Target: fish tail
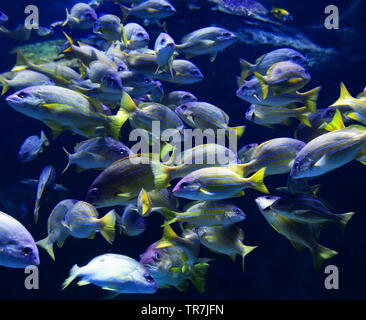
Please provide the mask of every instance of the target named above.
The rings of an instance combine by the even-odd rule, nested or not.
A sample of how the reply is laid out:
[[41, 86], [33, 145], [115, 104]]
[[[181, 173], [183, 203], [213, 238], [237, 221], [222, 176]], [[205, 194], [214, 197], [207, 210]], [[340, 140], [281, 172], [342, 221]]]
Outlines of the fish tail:
[[50, 144], [50, 143], [48, 139], [43, 130], [42, 130], [40, 134], [41, 142], [42, 140], [42, 145], [47, 146], [51, 145]]
[[47, 252], [55, 262], [55, 257], [53, 247], [53, 243], [51, 243], [50, 244], [48, 236], [44, 239], [40, 240], [36, 242], [36, 244], [46, 250]]
[[167, 142], [164, 142], [162, 148], [161, 146], [160, 157], [161, 158], [163, 162], [167, 155], [168, 155], [171, 153], [169, 160], [166, 162], [170, 164], [174, 161], [175, 156], [174, 155], [175, 147]]
[[66, 19], [62, 24], [61, 26], [63, 27], [67, 25], [69, 23], [70, 19], [70, 14], [67, 8], [66, 9]]
[[245, 268], [245, 256], [251, 252], [258, 247], [256, 246], [249, 246], [243, 245], [242, 256], [242, 270], [244, 274]]
[[71, 154], [63, 147], [63, 149], [66, 154], [68, 158], [68, 162], [66, 166], [62, 172], [61, 171], [61, 175], [65, 173], [71, 164], [71, 157], [70, 159]]
[[61, 287], [61, 290], [63, 290], [77, 277], [80, 266], [79, 268], [76, 264], [71, 268], [69, 276], [63, 283]]
[[164, 227], [164, 229], [162, 238], [157, 245], [156, 248], [161, 248], [170, 247], [174, 245], [174, 240], [178, 238], [180, 238], [179, 237], [170, 226], [166, 221], [163, 225]]
[[174, 211], [168, 208], [161, 208], [159, 211], [159, 213], [163, 216], [166, 221], [167, 219], [167, 224], [171, 224], [176, 222], [177, 220], [177, 212]]
[[1, 76], [0, 79], [0, 81], [2, 85], [2, 90], [1, 95], [3, 95], [9, 90], [9, 86], [8, 81], [5, 77]]
[[170, 181], [172, 178], [173, 167], [170, 167], [160, 163], [153, 163], [152, 162], [151, 167], [154, 177], [154, 183], [155, 185], [158, 190], [162, 189], [168, 186]]
[[342, 116], [339, 110], [337, 109], [334, 116], [333, 117], [332, 121], [328, 123], [324, 123], [320, 126], [319, 127], [320, 129], [324, 129], [328, 131], [334, 131], [340, 129], [345, 128], [345, 126], [343, 122]]
[[137, 202], [137, 206], [139, 214], [144, 217], [144, 216], [148, 216], [151, 212], [152, 206], [151, 200], [148, 194], [145, 189], [142, 188], [138, 196]]
[[11, 72], [15, 72], [20, 71], [26, 69], [27, 69], [28, 66], [30, 66], [30, 64], [29, 62], [24, 55], [20, 50], [18, 50], [16, 51], [17, 57], [16, 62], [16, 66], [14, 66], [11, 70]]
[[348, 212], [350, 213], [341, 214], [337, 215], [338, 219], [338, 220], [337, 224], [341, 232], [343, 233], [345, 232], [345, 228], [347, 224], [354, 214], [354, 212]]
[[309, 111], [315, 113], [317, 109], [317, 102], [321, 88], [323, 88], [320, 86], [318, 87], [313, 89], [309, 91], [302, 94], [304, 98], [304, 101], [306, 106]]
[[131, 9], [121, 4], [120, 3], [120, 8], [122, 12], [123, 16], [123, 17], [122, 21], [124, 22], [127, 18], [129, 14]]
[[239, 126], [235, 127], [231, 127], [230, 129], [234, 130], [235, 134], [235, 136], [238, 138], [236, 139], [240, 139], [244, 133], [245, 132], [246, 126]]
[[304, 124], [309, 127], [313, 127], [312, 126], [309, 120], [309, 115], [310, 117], [311, 113], [310, 111], [306, 111], [308, 110], [307, 107], [304, 107], [299, 109], [300, 113], [297, 115], [297, 119]]
[[64, 50], [63, 53], [67, 52], [71, 52], [72, 50], [73, 44], [74, 44], [72, 39], [64, 32], [63, 33], [67, 40], [69, 45], [69, 47]]
[[122, 39], [123, 42], [126, 48], [128, 47], [128, 41], [125, 30], [124, 26], [121, 22]]
[[313, 264], [315, 269], [319, 269], [323, 263], [326, 259], [329, 259], [338, 254], [336, 251], [330, 249], [317, 244], [315, 248], [311, 250], [313, 260]]
[[199, 263], [192, 266], [192, 271], [190, 280], [194, 286], [200, 293], [204, 293], [205, 292], [205, 288], [206, 280], [205, 278], [209, 267], [209, 263]]
[[264, 183], [263, 178], [264, 180], [265, 172], [266, 168], [262, 168], [250, 177], [249, 179], [251, 182], [254, 189], [260, 192], [267, 194], [269, 194], [269, 192], [267, 188]]
[[109, 117], [111, 120], [109, 128], [109, 133], [114, 139], [119, 140], [119, 138], [121, 130], [122, 127], [129, 117], [129, 114], [122, 108], [120, 108], [117, 114], [113, 116], [109, 116]]
[[239, 61], [241, 69], [241, 73], [239, 78], [238, 79], [238, 83], [239, 87], [243, 85], [245, 81], [253, 72], [252, 70], [256, 66], [252, 64], [243, 59], [240, 59]]
[[115, 236], [115, 226], [117, 218], [117, 214], [116, 214], [115, 210], [111, 210], [111, 211], [107, 213], [104, 217], [100, 219], [100, 222], [102, 226], [101, 231], [100, 231], [102, 235], [106, 240], [108, 242], [111, 244], [113, 243]]
[[256, 72], [254, 73], [258, 80], [260, 84], [262, 91], [263, 100], [265, 100], [267, 98], [269, 90], [269, 87], [264, 76]]
[[134, 112], [135, 110], [136, 112], [137, 107], [135, 103], [128, 93], [124, 91], [123, 90], [120, 104], [120, 108], [125, 110], [129, 114]]
[[344, 83], [342, 81], [340, 84], [340, 96], [338, 100], [329, 107], [333, 107], [343, 105], [348, 105], [348, 102], [345, 100], [350, 100], [348, 99], [354, 100], [354, 99], [347, 89]]
[[38, 221], [39, 205], [38, 201], [37, 199], [34, 209], [34, 218], [36, 224]]
[[254, 162], [252, 161], [248, 163], [234, 164], [230, 164], [228, 165], [229, 169], [233, 171], [237, 174], [244, 178], [248, 173], [248, 172], [247, 168]]

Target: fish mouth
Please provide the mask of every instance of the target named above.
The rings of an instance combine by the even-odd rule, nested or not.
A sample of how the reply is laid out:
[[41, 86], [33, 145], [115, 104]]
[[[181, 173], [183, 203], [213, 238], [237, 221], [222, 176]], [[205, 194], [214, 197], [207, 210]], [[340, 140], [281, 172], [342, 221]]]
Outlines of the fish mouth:
[[17, 104], [21, 103], [22, 100], [21, 99], [17, 94], [13, 94], [6, 98], [6, 102], [9, 104], [13, 105], [17, 105]]

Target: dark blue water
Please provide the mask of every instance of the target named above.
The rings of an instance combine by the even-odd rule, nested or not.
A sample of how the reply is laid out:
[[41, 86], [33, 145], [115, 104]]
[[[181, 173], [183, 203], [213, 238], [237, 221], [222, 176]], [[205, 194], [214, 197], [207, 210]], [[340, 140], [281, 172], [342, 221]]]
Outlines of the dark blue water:
[[[355, 161], [316, 180], [322, 186], [318, 195], [329, 201], [337, 213], [356, 212], [347, 227], [345, 234], [340, 234], [336, 228], [331, 226], [323, 231], [319, 243], [340, 253], [326, 262], [320, 270], [314, 270], [310, 251], [297, 252], [288, 241], [269, 226], [258, 210], [254, 200], [258, 193], [250, 190], [244, 198], [237, 198], [230, 201], [240, 206], [247, 215], [247, 219], [240, 224], [245, 233], [245, 244], [259, 247], [247, 257], [245, 275], [241, 270], [241, 258], [234, 263], [226, 255], [217, 255], [202, 247], [201, 256], [213, 258], [207, 277], [207, 286], [205, 294], [200, 294], [191, 286], [188, 291], [181, 293], [175, 289], [161, 290], [153, 296], [123, 295], [122, 299], [141, 299], [146, 298], [171, 299], [364, 299], [366, 283], [366, 241], [364, 229], [366, 225], [365, 206], [365, 166]], [[310, 89], [319, 85], [323, 87], [318, 103], [318, 107], [327, 107], [339, 97], [339, 81], [344, 81], [353, 96], [362, 91], [366, 84], [364, 74], [366, 62], [366, 47], [364, 41], [366, 26], [364, 19], [365, 2], [347, 16], [348, 8], [357, 1], [334, 0], [330, 1], [339, 7], [342, 19], [339, 30], [326, 30], [323, 26], [325, 17], [324, 8], [330, 2], [321, 0], [295, 1], [286, 0], [270, 1], [262, 0], [267, 7], [274, 5], [288, 9], [295, 19], [292, 25], [321, 47], [335, 49], [339, 54], [336, 58], [314, 66], [310, 70], [312, 81], [306, 88]], [[77, 240], [69, 237], [62, 249], [55, 248], [56, 262], [52, 261], [44, 250], [40, 248], [40, 289], [27, 291], [24, 287], [24, 270], [1, 267], [0, 299], [100, 299], [104, 294], [95, 286], [78, 287], [74, 285], [61, 292], [60, 287], [73, 264], [84, 265], [94, 257], [107, 252], [125, 254], [136, 259], [152, 243], [161, 238], [161, 218], [156, 214], [148, 220], [148, 231], [137, 238], [118, 236], [111, 247], [98, 234], [95, 240]], [[248, 104], [236, 97], [236, 77], [240, 70], [238, 60], [242, 57], [249, 61], [277, 47], [256, 44], [250, 45], [238, 43], [220, 53], [214, 63], [210, 63], [206, 55], [191, 59], [205, 75], [205, 81], [182, 88], [198, 96], [201, 101], [208, 101], [224, 109], [230, 116], [232, 125], [249, 125], [239, 145], [292, 135], [295, 127], [278, 127], [273, 130], [247, 123], [245, 113]], [[28, 164], [21, 164], [17, 157], [19, 147], [26, 137], [48, 129], [40, 122], [29, 118], [9, 108], [2, 96], [0, 135], [1, 160], [0, 183], [4, 185], [27, 178], [37, 178], [44, 166], [52, 164], [60, 174], [66, 163], [66, 157], [62, 151], [62, 145], [71, 150], [74, 140], [70, 135], [64, 134], [52, 143], [45, 153], [35, 161]], [[166, 19], [168, 32], [177, 39], [194, 30], [205, 26], [216, 25], [235, 30], [243, 25], [242, 18], [204, 9], [189, 12], [186, 6], [189, 1], [172, 1], [178, 10], [177, 15]], [[64, 18], [65, 7], [70, 7], [75, 1], [42, 0], [20, 1], [1, 1], [0, 9], [10, 16], [9, 25], [14, 27], [24, 19], [24, 5], [34, 4], [40, 7], [40, 24], [45, 25]], [[67, 186], [75, 199], [83, 199], [90, 184], [96, 176], [96, 172], [77, 173], [72, 169], [65, 175], [57, 177], [57, 182]], [[50, 202], [41, 208], [39, 224], [35, 225], [31, 215], [20, 220], [38, 241], [46, 236], [46, 222], [48, 214], [56, 203]], [[15, 62], [15, 56], [7, 53], [17, 44], [4, 37], [0, 37], [0, 72], [8, 71]], [[324, 286], [324, 267], [329, 264], [339, 267], [340, 280], [340, 290], [327, 291]], [[273, 189], [286, 184], [286, 176], [266, 177], [266, 185]], [[154, 40], [160, 30], [153, 26], [147, 29]], [[164, 86], [167, 93], [178, 86], [168, 84]], [[29, 42], [41, 40], [34, 35]], [[128, 21], [142, 22], [130, 17]], [[56, 33], [55, 38], [63, 36]]]

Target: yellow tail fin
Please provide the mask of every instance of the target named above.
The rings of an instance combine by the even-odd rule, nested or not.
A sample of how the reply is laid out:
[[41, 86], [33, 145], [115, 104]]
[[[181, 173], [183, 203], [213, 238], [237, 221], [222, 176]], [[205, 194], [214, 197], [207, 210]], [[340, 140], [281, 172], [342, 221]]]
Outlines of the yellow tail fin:
[[160, 248], [169, 247], [174, 245], [174, 240], [178, 238], [180, 238], [179, 237], [170, 226], [166, 223], [164, 223], [164, 227], [163, 236], [162, 238], [157, 245], [156, 248]]
[[332, 121], [327, 124], [325, 123], [320, 126], [319, 125], [319, 129], [324, 129], [328, 131], [333, 131], [345, 128], [345, 126], [343, 122], [341, 113], [340, 112], [338, 108], [332, 120]]
[[78, 276], [78, 272], [80, 268], [75, 264], [70, 271], [70, 274], [68, 278], [64, 281], [62, 285], [61, 290], [63, 290]]
[[249, 246], [243, 245], [242, 258], [242, 270], [244, 274], [245, 268], [245, 263], [244, 265], [245, 256], [251, 252], [258, 247], [256, 246]]
[[55, 262], [55, 257], [53, 247], [53, 243], [51, 243], [50, 244], [48, 236], [46, 238], [36, 242], [36, 244], [46, 250], [47, 252], [51, 257]]
[[2, 85], [2, 90], [1, 95], [4, 95], [9, 89], [8, 80], [6, 78], [2, 77], [0, 77], [0, 81]]
[[148, 194], [145, 189], [142, 188], [138, 196], [137, 204], [138, 208], [138, 211], [141, 216], [146, 217], [151, 213], [152, 205], [151, 201]]
[[354, 212], [348, 212], [350, 213], [340, 214], [336, 216], [339, 218], [338, 222], [338, 226], [341, 232], [344, 233], [347, 224], [354, 214]]
[[338, 254], [337, 252], [328, 248], [324, 247], [320, 245], [318, 245], [312, 250], [313, 264], [315, 269], [319, 269], [323, 263], [326, 259], [329, 259]]
[[115, 234], [115, 227], [117, 216], [115, 210], [111, 210], [111, 211], [107, 213], [104, 217], [100, 219], [101, 227], [101, 231], [100, 231], [102, 235], [107, 241], [108, 242], [112, 244], [114, 240]]
[[166, 188], [169, 184], [169, 183], [172, 178], [171, 172], [174, 170], [170, 169], [175, 167], [170, 167], [163, 164], [156, 162], [158, 163], [153, 163], [152, 162], [151, 167], [154, 177], [154, 182], [156, 189], [160, 190], [161, 189]]
[[64, 50], [63, 52], [70, 52], [72, 51], [73, 41], [64, 31], [63, 33], [67, 40], [69, 44], [69, 47]]
[[269, 87], [264, 76], [256, 72], [254, 73], [258, 80], [261, 86], [263, 99], [264, 101], [267, 98], [269, 90]]
[[340, 96], [338, 100], [330, 106], [337, 106], [348, 105], [347, 99], [348, 100], [352, 100], [354, 99], [349, 92], [346, 87], [344, 83], [342, 82], [341, 81], [340, 88]]
[[236, 134], [237, 139], [240, 139], [244, 133], [246, 128], [246, 126], [240, 126], [236, 127], [231, 127], [230, 129], [234, 130], [235, 132], [235, 136]]
[[243, 85], [246, 79], [253, 73], [252, 68], [253, 70], [254, 65], [250, 63], [243, 59], [240, 59], [239, 61], [241, 68], [241, 72], [240, 77], [238, 80], [238, 84], [239, 86]]
[[263, 181], [266, 168], [262, 168], [254, 174], [249, 178], [247, 179], [251, 181], [252, 185], [253, 188], [258, 191], [267, 194], [269, 194], [269, 192]]
[[303, 101], [309, 111], [315, 113], [317, 110], [317, 102], [319, 95], [320, 91], [322, 87], [318, 87], [304, 93], [299, 94], [303, 96], [304, 100], [305, 101]]

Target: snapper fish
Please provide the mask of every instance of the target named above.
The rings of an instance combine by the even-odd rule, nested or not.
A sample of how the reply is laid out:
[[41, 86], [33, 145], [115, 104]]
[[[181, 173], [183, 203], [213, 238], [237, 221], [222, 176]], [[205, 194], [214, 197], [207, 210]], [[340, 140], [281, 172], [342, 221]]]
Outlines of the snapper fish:
[[0, 211], [0, 265], [11, 268], [26, 268], [27, 266], [40, 264], [38, 249], [32, 236], [26, 228], [18, 221], [9, 215]]
[[65, 199], [60, 202], [55, 206], [50, 215], [48, 219], [47, 226], [47, 230], [48, 234], [46, 238], [43, 239], [36, 242], [37, 245], [45, 249], [54, 261], [55, 257], [53, 247], [53, 243], [54, 245], [55, 241], [60, 249], [69, 235], [67, 230], [62, 223], [64, 218], [67, 213], [78, 201], [73, 199]]
[[290, 173], [291, 179], [299, 179], [316, 177], [336, 169], [346, 164], [351, 161], [356, 160], [366, 164], [366, 127], [358, 125], [353, 125], [345, 127], [338, 109], [331, 123], [323, 127], [331, 132], [322, 135], [308, 142], [297, 155]]
[[68, 163], [62, 173], [66, 172], [69, 166], [74, 164], [77, 165], [77, 172], [89, 169], [103, 169], [107, 167], [116, 161], [124, 158], [133, 153], [125, 144], [110, 137], [98, 137], [87, 140], [81, 142], [76, 145], [72, 154], [68, 152], [64, 149], [68, 157]]
[[173, 247], [157, 248], [158, 242], [155, 242], [148, 247], [145, 252], [140, 255], [140, 263], [144, 265], [151, 273], [159, 288], [166, 288], [175, 287], [180, 291], [186, 291], [188, 288], [187, 280], [191, 281], [197, 290], [202, 293], [205, 291], [205, 277], [209, 267], [208, 263], [204, 262], [200, 262], [192, 265], [185, 264], [182, 260], [183, 251], [177, 247]]
[[71, 8], [70, 13], [66, 7], [66, 20], [62, 24], [62, 26], [70, 25], [71, 28], [78, 29], [86, 30], [88, 29], [92, 29], [94, 24], [97, 19], [97, 15], [95, 11], [92, 7], [85, 3], [77, 3]]
[[153, 20], [157, 20], [168, 17], [176, 13], [176, 9], [168, 1], [164, 0], [147, 0], [140, 3], [130, 8], [120, 4], [120, 7], [124, 17], [124, 21], [128, 15], [133, 15], [143, 19]]
[[43, 152], [43, 148], [46, 146], [49, 146], [50, 143], [48, 139], [43, 131], [41, 131], [40, 136], [34, 135], [27, 138], [22, 144], [19, 150], [18, 154], [20, 161], [24, 163], [29, 162], [35, 159], [39, 154]]
[[263, 55], [257, 59], [255, 64], [252, 64], [243, 59], [239, 60], [241, 68], [241, 73], [239, 81], [242, 83], [246, 79], [255, 72], [265, 75], [270, 67], [278, 62], [289, 61], [293, 62], [306, 68], [308, 64], [307, 59], [299, 52], [293, 49], [289, 48], [280, 48], [282, 49], [277, 49]]
[[311, 224], [304, 223], [293, 220], [278, 213], [272, 209], [272, 204], [280, 197], [268, 196], [257, 197], [255, 201], [259, 209], [268, 223], [279, 233], [289, 240], [296, 250], [301, 251], [306, 247], [311, 251], [313, 260], [314, 268], [318, 269], [326, 259], [330, 259], [338, 253], [315, 242], [317, 237]]
[[259, 81], [261, 86], [263, 95], [263, 99], [266, 99], [268, 95], [269, 89], [271, 89], [274, 95], [292, 93], [302, 88], [309, 82], [311, 78], [310, 74], [306, 71], [304, 67], [290, 61], [286, 61], [284, 62], [280, 62], [275, 64], [268, 69], [266, 76], [256, 73], [255, 74]]
[[157, 285], [151, 274], [142, 264], [131, 258], [123, 255], [111, 254], [103, 254], [91, 260], [86, 266], [80, 267], [74, 265], [70, 271], [70, 275], [64, 282], [62, 285], [62, 290], [66, 288], [75, 278], [79, 277], [82, 279], [77, 283], [79, 286], [93, 284], [100, 287], [105, 290], [113, 291], [117, 294], [128, 293], [151, 294], [155, 293], [157, 290]]
[[124, 28], [127, 40], [127, 49], [132, 50], [138, 49], [141, 48], [145, 48], [147, 47], [150, 40], [150, 37], [148, 33], [145, 29], [145, 28], [140, 25], [136, 23], [129, 23], [124, 26]]

